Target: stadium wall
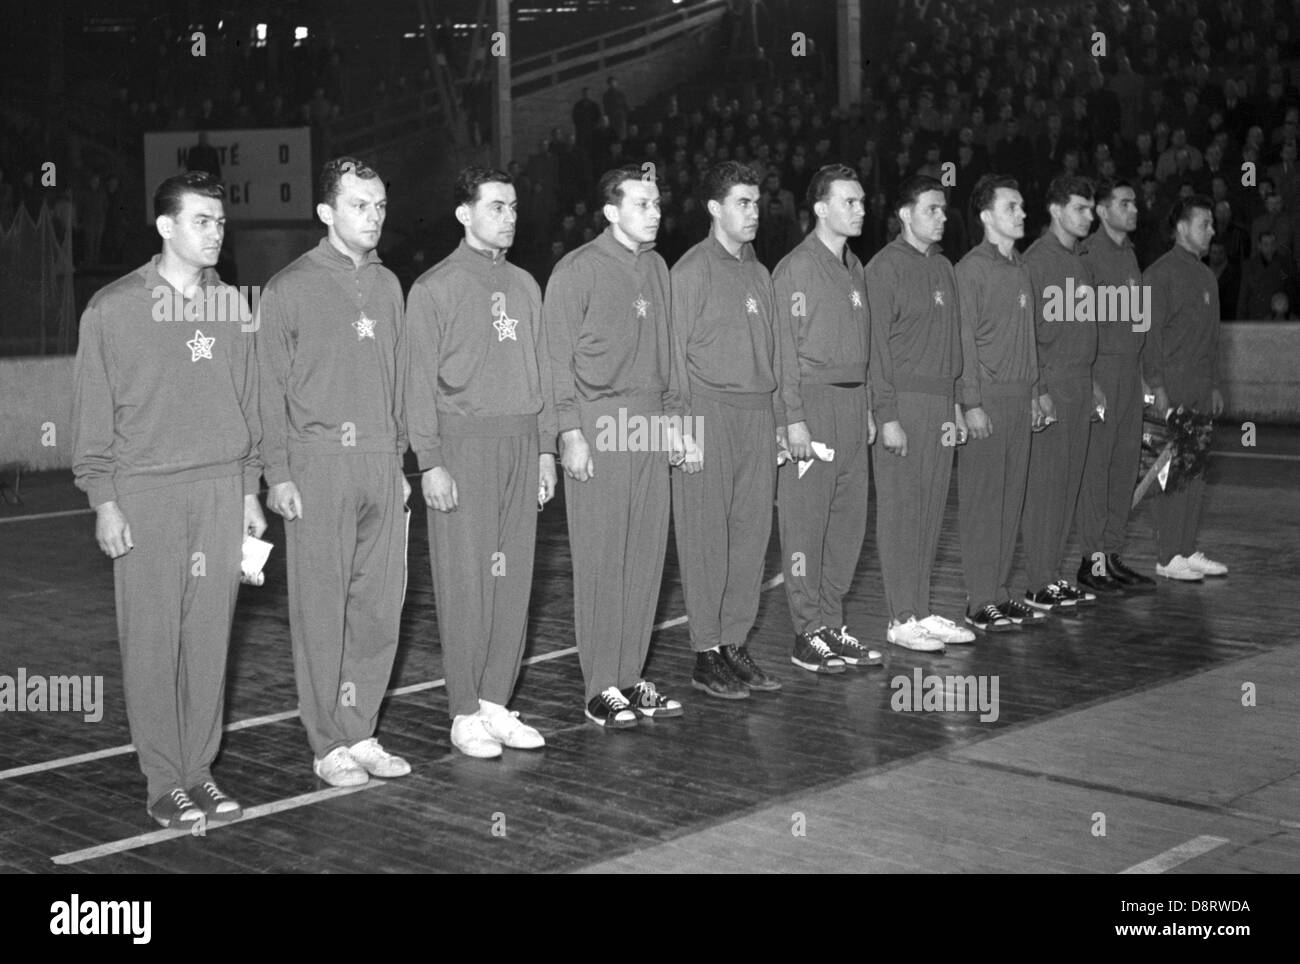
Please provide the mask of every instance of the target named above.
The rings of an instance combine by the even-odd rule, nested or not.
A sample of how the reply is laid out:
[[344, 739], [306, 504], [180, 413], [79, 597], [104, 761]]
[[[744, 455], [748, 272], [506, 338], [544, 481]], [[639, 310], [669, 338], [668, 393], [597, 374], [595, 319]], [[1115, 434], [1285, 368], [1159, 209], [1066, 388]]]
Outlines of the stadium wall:
[[[0, 470], [20, 465], [26, 470], [70, 469], [71, 462], [72, 428], [70, 424], [73, 360], [72, 356], [0, 359]], [[1300, 371], [1300, 322], [1234, 322], [1222, 326], [1220, 361], [1228, 412], [1224, 422], [1252, 419], [1264, 423], [1300, 425], [1300, 392], [1297, 388], [1296, 373]]]

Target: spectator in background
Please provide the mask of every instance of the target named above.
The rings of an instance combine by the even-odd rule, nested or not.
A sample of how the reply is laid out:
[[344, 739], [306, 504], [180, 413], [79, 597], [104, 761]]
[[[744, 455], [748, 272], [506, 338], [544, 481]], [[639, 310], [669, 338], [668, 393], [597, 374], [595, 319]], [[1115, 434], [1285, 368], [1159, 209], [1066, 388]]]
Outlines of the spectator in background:
[[1232, 261], [1228, 258], [1224, 244], [1216, 238], [1212, 241], [1208, 258], [1208, 263], [1218, 282], [1218, 290], [1220, 301], [1222, 320], [1236, 320], [1241, 318], [1234, 310], [1240, 293], [1241, 277], [1240, 265]]
[[1295, 230], [1293, 216], [1285, 209], [1281, 195], [1277, 193], [1271, 193], [1265, 197], [1265, 212], [1254, 220], [1251, 227], [1251, 250], [1258, 250], [1261, 236], [1266, 231], [1270, 231], [1274, 234], [1279, 248], [1288, 259], [1293, 259], [1295, 254]]
[[186, 167], [188, 172], [208, 172], [216, 181], [221, 182], [220, 155], [216, 148], [212, 147], [206, 130], [200, 130], [197, 144], [189, 149], [186, 156]]
[[78, 251], [78, 264], [97, 264], [100, 259], [100, 250], [105, 229], [106, 201], [102, 187], [100, 175], [92, 172], [78, 193], [76, 204], [80, 229], [80, 243]]
[[758, 230], [754, 243], [754, 248], [759, 260], [770, 272], [801, 240], [794, 220], [779, 197], [775, 197], [770, 193], [765, 191]]
[[580, 152], [591, 158], [594, 137], [597, 125], [602, 115], [600, 106], [589, 97], [589, 87], [583, 87], [580, 98], [573, 107], [571, 114], [575, 135], [575, 147]]
[[610, 118], [610, 124], [617, 137], [621, 139], [627, 135], [627, 129], [629, 109], [627, 97], [621, 89], [616, 77], [610, 76], [607, 81], [607, 88], [603, 96], [603, 107], [605, 115]]
[[1278, 292], [1273, 295], [1270, 304], [1270, 313], [1267, 320], [1272, 321], [1292, 321], [1297, 320], [1297, 315], [1290, 310], [1290, 299], [1285, 292]]
[[1275, 293], [1281, 292], [1292, 298], [1296, 291], [1294, 268], [1289, 258], [1279, 253], [1276, 235], [1269, 229], [1261, 233], [1256, 252], [1242, 264], [1240, 289], [1237, 297], [1235, 318], [1239, 320], [1257, 320], [1268, 316], [1270, 312], [1270, 302]]
[[1250, 251], [1248, 235], [1244, 229], [1237, 224], [1229, 201], [1223, 200], [1215, 203], [1214, 213], [1215, 219], [1215, 240], [1223, 243], [1229, 260], [1238, 265], [1247, 257]]

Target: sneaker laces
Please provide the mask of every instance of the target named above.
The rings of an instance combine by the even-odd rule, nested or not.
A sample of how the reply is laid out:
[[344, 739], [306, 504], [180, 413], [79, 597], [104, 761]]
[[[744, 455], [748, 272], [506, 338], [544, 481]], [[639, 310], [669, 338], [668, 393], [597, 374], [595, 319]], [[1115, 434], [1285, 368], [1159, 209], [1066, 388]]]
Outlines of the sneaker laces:
[[1007, 619], [1006, 615], [999, 609], [997, 605], [991, 603], [980, 609], [980, 615], [984, 617], [989, 621], [995, 621]]
[[944, 629], [957, 629], [956, 624], [952, 621], [935, 613], [923, 620], [917, 623], [923, 626], [927, 623], [937, 626]]
[[859, 639], [847, 632], [847, 626], [843, 626], [838, 630], [831, 630], [842, 645], [852, 649], [856, 649], [860, 650], [862, 648]]
[[221, 791], [213, 781], [210, 780], [205, 782], [201, 785], [201, 789], [215, 802], [220, 802], [224, 800], [231, 799], [222, 791]]
[[818, 633], [814, 633], [807, 636], [810, 646], [817, 654], [824, 658], [830, 658], [834, 656], [833, 652], [823, 638]]
[[744, 646], [733, 646], [731, 649], [732, 659], [739, 664], [751, 671], [757, 670], [757, 665]]
[[194, 803], [188, 795], [185, 790], [178, 787], [169, 792], [168, 796], [172, 799], [178, 810], [184, 810], [194, 808]]
[[[608, 707], [616, 712], [628, 709], [631, 704], [617, 687], [608, 687], [601, 695], [602, 699]], [[653, 684], [649, 684], [642, 681], [633, 688], [644, 691], [647, 686], [650, 693], [654, 694]]]

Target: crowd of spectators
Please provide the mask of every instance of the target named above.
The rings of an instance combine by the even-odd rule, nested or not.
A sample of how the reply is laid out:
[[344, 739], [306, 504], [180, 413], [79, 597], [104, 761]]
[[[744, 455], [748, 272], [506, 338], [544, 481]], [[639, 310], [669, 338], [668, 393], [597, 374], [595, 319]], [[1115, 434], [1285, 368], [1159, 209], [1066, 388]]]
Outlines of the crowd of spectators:
[[752, 165], [762, 180], [757, 255], [772, 268], [813, 226], [804, 192], [813, 173], [825, 163], [846, 162], [858, 171], [868, 199], [867, 225], [852, 247], [864, 261], [899, 232], [890, 206], [898, 183], [913, 173], [929, 173], [949, 183], [949, 222], [943, 248], [955, 262], [980, 237], [968, 210], [970, 191], [981, 174], [991, 170], [1017, 177], [1029, 211], [1026, 246], [1048, 223], [1042, 194], [1056, 174], [1127, 178], [1135, 188], [1141, 211], [1135, 245], [1143, 268], [1171, 245], [1167, 216], [1178, 197], [1201, 193], [1213, 201], [1217, 233], [1207, 260], [1218, 277], [1224, 319], [1292, 318], [1297, 304], [1297, 213], [1300, 209], [1300, 94], [1294, 81], [1300, 49], [1300, 0], [1133, 0], [1129, 3], [1065, 3], [1052, 10], [1018, 5], [1003, 19], [990, 16], [990, 0], [933, 0], [928, 4], [904, 4], [891, 59], [869, 69], [860, 103], [843, 112], [833, 105], [832, 89], [806, 71], [778, 65], [771, 82], [700, 91], [685, 88], [657, 103], [630, 111], [614, 77], [600, 93], [585, 89], [572, 111], [572, 127], [555, 128], [513, 172], [519, 180], [520, 222], [517, 257], [544, 277], [559, 258], [605, 226], [592, 186], [601, 171], [623, 162], [655, 162], [664, 212], [657, 247], [670, 263], [707, 233], [709, 219], [699, 192], [703, 173], [711, 163], [734, 158]]

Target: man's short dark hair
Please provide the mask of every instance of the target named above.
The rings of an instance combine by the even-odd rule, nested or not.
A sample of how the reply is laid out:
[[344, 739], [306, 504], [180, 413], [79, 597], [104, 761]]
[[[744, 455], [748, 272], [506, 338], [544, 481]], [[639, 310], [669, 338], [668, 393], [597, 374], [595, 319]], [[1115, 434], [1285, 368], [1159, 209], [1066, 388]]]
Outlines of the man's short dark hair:
[[705, 201], [713, 200], [722, 204], [733, 186], [740, 185], [757, 187], [759, 183], [758, 177], [750, 167], [738, 161], [725, 161], [712, 165], [703, 178], [702, 188]]
[[513, 180], [511, 175], [499, 169], [471, 165], [462, 169], [457, 175], [453, 189], [454, 205], [473, 205], [479, 198], [479, 188], [486, 183], [499, 183], [512, 186]]
[[598, 184], [598, 193], [603, 204], [609, 204], [619, 207], [624, 194], [623, 185], [628, 180], [643, 180], [642, 168], [634, 163], [609, 170], [602, 175]]
[[352, 156], [341, 156], [325, 162], [321, 170], [319, 190], [321, 203], [334, 206], [341, 189], [341, 181], [346, 174], [351, 173], [364, 181], [379, 177], [377, 172], [362, 161]]
[[1180, 198], [1175, 201], [1169, 217], [1169, 225], [1172, 229], [1184, 221], [1190, 221], [1197, 209], [1205, 210], [1212, 218], [1214, 210], [1214, 203], [1212, 199], [1202, 194], [1193, 194], [1185, 198]]
[[224, 199], [224, 187], [212, 174], [202, 171], [195, 171], [170, 177], [160, 183], [154, 194], [153, 205], [155, 218], [163, 216], [176, 217], [182, 209], [184, 194], [195, 194], [209, 198]]
[[1046, 201], [1049, 206], [1054, 204], [1063, 206], [1068, 205], [1071, 196], [1078, 196], [1090, 201], [1094, 199], [1094, 190], [1092, 184], [1087, 178], [1075, 175], [1061, 175], [1052, 179], [1046, 193]]
[[1107, 204], [1112, 200], [1115, 193], [1118, 189], [1128, 189], [1133, 191], [1136, 197], [1137, 191], [1134, 185], [1128, 180], [1124, 178], [1105, 178], [1098, 182], [1095, 188], [1094, 199], [1097, 205]]
[[844, 180], [860, 183], [859, 175], [855, 169], [846, 165], [837, 163], [823, 166], [811, 178], [807, 191], [807, 199], [810, 210], [817, 202], [828, 200], [832, 185], [835, 181]]
[[918, 174], [907, 178], [901, 183], [897, 191], [894, 207], [895, 213], [906, 207], [911, 207], [915, 205], [922, 194], [931, 191], [943, 192], [943, 185], [939, 180], [931, 176]]
[[997, 189], [1019, 190], [1018, 181], [1013, 177], [991, 173], [983, 175], [976, 183], [971, 194], [971, 203], [972, 209], [977, 215], [986, 210], [992, 210], [996, 197]]

